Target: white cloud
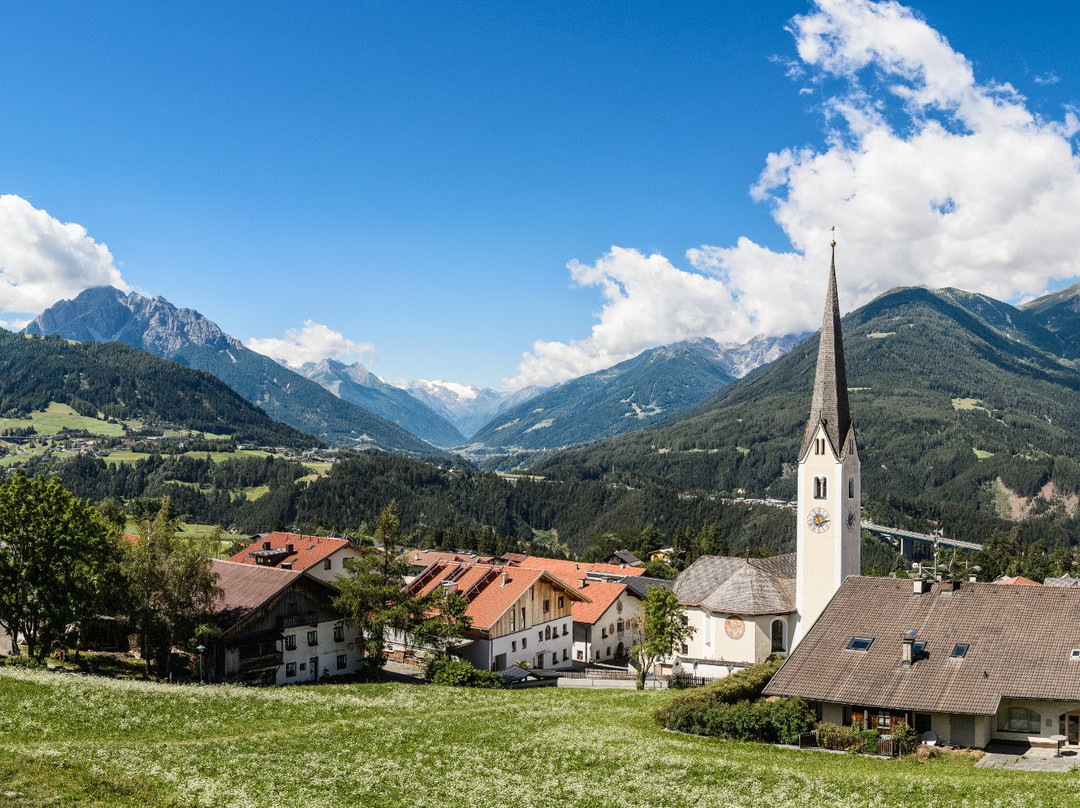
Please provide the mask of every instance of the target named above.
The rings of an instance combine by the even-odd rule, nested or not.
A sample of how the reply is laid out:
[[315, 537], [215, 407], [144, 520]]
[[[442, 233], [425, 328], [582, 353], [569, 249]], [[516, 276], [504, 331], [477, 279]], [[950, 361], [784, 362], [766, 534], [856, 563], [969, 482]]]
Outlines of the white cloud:
[[636, 354], [649, 344], [667, 343], [704, 335], [748, 339], [754, 332], [749, 324], [732, 322], [730, 312], [739, 305], [726, 285], [715, 278], [677, 268], [661, 255], [646, 256], [636, 250], [613, 247], [610, 252], [591, 265], [571, 262], [568, 267], [575, 282], [582, 286], [600, 288], [603, 304], [589, 337], [567, 343], [536, 341], [531, 352], [524, 354], [516, 377], [505, 382], [512, 390], [532, 384], [545, 386], [611, 366]]
[[354, 361], [365, 355], [375, 354], [374, 345], [352, 340], [326, 326], [309, 319], [298, 329], [288, 329], [283, 338], [252, 338], [247, 341], [247, 347], [291, 367], [299, 367], [308, 362], [316, 362], [329, 358], [345, 361]]
[[[107, 246], [94, 241], [83, 227], [74, 223], [63, 223], [16, 195], [0, 195], [0, 312], [27, 314], [36, 314], [61, 299], [74, 297], [86, 288], [102, 285], [111, 285], [126, 291], [130, 288], [121, 275]], [[13, 326], [19, 321], [9, 321]]]
[[1024, 97], [1010, 84], [976, 79], [971, 63], [915, 12], [897, 3], [863, 0], [818, 0], [813, 11], [790, 21], [800, 62], [787, 68], [788, 76], [823, 99], [824, 148], [789, 148], [769, 155], [750, 196], [767, 205], [793, 247], [780, 253], [745, 238], [728, 247], [706, 245], [686, 253], [694, 271], [679, 270], [661, 256], [645, 257], [631, 250], [615, 249], [592, 267], [570, 266], [577, 282], [601, 287], [605, 303], [589, 337], [565, 343], [539, 341], [524, 358], [511, 385], [554, 382], [610, 364], [654, 344], [701, 334], [736, 340], [757, 333], [782, 334], [818, 326], [829, 257], [830, 226], [837, 225], [837, 263], [842, 307], [847, 311], [896, 286], [958, 287], [1012, 301], [1030, 297], [1080, 276], [1080, 230], [1074, 218], [1080, 207], [1080, 162], [1073, 140], [1080, 128], [1076, 113], [1065, 109], [1061, 120], [1047, 120], [1029, 111]]

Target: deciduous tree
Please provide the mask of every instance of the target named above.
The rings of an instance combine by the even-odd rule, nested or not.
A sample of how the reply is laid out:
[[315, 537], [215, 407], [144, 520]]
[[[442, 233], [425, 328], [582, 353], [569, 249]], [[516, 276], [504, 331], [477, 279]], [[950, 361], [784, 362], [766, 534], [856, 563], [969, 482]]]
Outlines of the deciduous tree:
[[696, 630], [688, 624], [674, 592], [666, 587], [657, 585], [649, 588], [646, 597], [642, 603], [642, 617], [629, 620], [629, 628], [633, 642], [631, 652], [637, 663], [637, 689], [644, 689], [645, 679], [657, 660], [673, 654], [680, 645], [691, 637]]

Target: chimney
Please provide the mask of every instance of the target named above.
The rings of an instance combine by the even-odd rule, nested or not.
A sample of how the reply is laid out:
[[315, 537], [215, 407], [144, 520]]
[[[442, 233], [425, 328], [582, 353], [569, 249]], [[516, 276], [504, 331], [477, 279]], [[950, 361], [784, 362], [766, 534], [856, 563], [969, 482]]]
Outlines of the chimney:
[[916, 633], [914, 630], [909, 630], [902, 638], [902, 666], [909, 667], [913, 664], [913, 649]]
[[293, 543], [286, 543], [286, 547], [287, 553], [291, 554], [295, 552], [295, 548]]
[[500, 588], [506, 585], [508, 577], [505, 571], [501, 573], [500, 580]]
[[940, 583], [940, 591], [943, 593], [950, 593], [959, 588], [960, 582], [953, 580], [946, 580], [942, 579]]
[[969, 572], [968, 582], [973, 583], [977, 582], [977, 573], [973, 572], [971, 572], [970, 574]]
[[442, 584], [448, 594], [452, 594], [456, 592], [458, 586], [456, 581], [444, 581]]
[[920, 575], [913, 578], [913, 595], [921, 595], [929, 590], [929, 583], [925, 577]]
[[263, 544], [263, 549], [266, 550], [270, 550], [271, 548], [271, 542], [269, 541], [264, 541]]

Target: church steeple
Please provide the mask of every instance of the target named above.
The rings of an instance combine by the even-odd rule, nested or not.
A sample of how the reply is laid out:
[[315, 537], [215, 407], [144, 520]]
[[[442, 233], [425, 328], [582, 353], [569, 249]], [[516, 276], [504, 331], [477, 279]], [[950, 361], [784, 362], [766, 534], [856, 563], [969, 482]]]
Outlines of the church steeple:
[[819, 424], [824, 423], [826, 433], [837, 456], [844, 457], [844, 443], [851, 425], [841, 327], [841, 319], [838, 301], [835, 265], [835, 240], [831, 242], [832, 256], [817, 363], [810, 415], [804, 434], [799, 457], [805, 456]]

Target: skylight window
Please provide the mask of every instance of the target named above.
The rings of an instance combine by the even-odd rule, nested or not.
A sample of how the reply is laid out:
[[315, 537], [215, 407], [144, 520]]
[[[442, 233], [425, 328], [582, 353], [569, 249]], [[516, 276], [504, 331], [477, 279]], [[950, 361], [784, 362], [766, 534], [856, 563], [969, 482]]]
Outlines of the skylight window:
[[856, 636], [851, 639], [845, 648], [851, 650], [864, 651], [868, 650], [875, 638], [861, 637]]
[[953, 658], [965, 658], [969, 648], [969, 643], [956, 643], [950, 655]]
[[1080, 660], [1080, 649], [1073, 649], [1070, 655], [1070, 659], [1075, 660]]
[[923, 653], [925, 649], [926, 643], [925, 641], [915, 641], [913, 644], [913, 655], [917, 656]]

